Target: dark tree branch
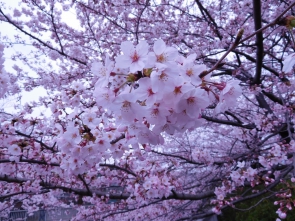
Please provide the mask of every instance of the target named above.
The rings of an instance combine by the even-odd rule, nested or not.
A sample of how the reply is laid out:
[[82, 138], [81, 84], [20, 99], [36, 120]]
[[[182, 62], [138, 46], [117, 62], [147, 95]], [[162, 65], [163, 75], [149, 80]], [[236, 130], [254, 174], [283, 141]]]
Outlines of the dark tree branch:
[[177, 158], [183, 160], [188, 163], [197, 165], [201, 165], [204, 163], [199, 163], [188, 159], [179, 155], [170, 154], [166, 153], [163, 153], [152, 150], [152, 152], [160, 155], [170, 157]]
[[85, 180], [82, 176], [82, 175], [79, 174], [78, 177], [80, 179], [87, 190], [88, 193], [91, 193], [91, 190], [90, 190], [88, 185]]
[[[94, 193], [97, 197], [107, 196], [110, 199], [128, 199], [131, 195], [128, 193], [110, 193], [105, 191], [99, 190], [89, 190], [74, 188], [67, 187], [60, 185], [53, 185], [53, 184], [41, 181], [39, 185], [46, 189], [58, 189], [62, 190], [66, 192], [73, 193], [80, 196], [93, 196]], [[190, 194], [175, 192], [174, 190], [174, 194], [172, 191], [168, 196], [169, 197], [162, 197], [161, 200], [168, 200], [172, 199], [185, 200], [199, 200], [212, 197], [215, 196], [214, 191], [209, 191], [196, 194]], [[4, 175], [0, 175], [0, 181], [3, 181], [9, 183], [16, 183], [21, 184], [29, 181], [31, 180], [20, 178], [15, 177], [11, 177]]]
[[[199, 0], [195, 0], [195, 1], [197, 4], [203, 16], [206, 20], [209, 25], [212, 24], [214, 28], [214, 31], [220, 40], [222, 40], [223, 37], [222, 36], [219, 31], [219, 28], [215, 21], [210, 14], [207, 9], [203, 6]], [[208, 16], [208, 20], [207, 18]]]
[[250, 39], [254, 36], [257, 34], [255, 33], [262, 32], [266, 29], [277, 24], [278, 24], [279, 21], [281, 17], [285, 14], [295, 5], [295, 1], [287, 7], [284, 11], [271, 22], [269, 23], [265, 26], [255, 31], [255, 32], [241, 40], [240, 43], [242, 43]]
[[238, 123], [242, 124], [242, 121], [235, 115], [231, 112], [229, 111], [225, 111], [225, 114], [229, 115], [237, 121]]
[[[261, 82], [262, 63], [263, 61], [263, 33], [261, 32], [257, 32], [256, 35], [256, 47], [257, 45], [256, 54], [256, 72], [252, 83], [255, 84], [260, 84]], [[260, 29], [261, 27], [261, 4], [260, 0], [253, 0], [253, 13], [255, 29], [256, 31]]]
[[58, 151], [54, 150], [55, 143], [53, 146], [54, 147], [50, 147], [41, 141], [40, 141], [36, 139], [30, 135], [25, 134], [19, 131], [15, 131], [17, 135], [19, 135], [30, 139], [34, 139], [33, 140], [41, 145], [41, 147], [45, 147], [44, 148], [49, 150], [53, 152], [57, 152]]
[[145, 4], [143, 9], [140, 11], [136, 24], [136, 32], [135, 30], [136, 41], [137, 45], [139, 43], [139, 39], [138, 32], [139, 34], [138, 30], [139, 31], [140, 20], [142, 16], [143, 13], [148, 6], [148, 2], [145, 3], [147, 4]]
[[[43, 161], [36, 160], [30, 159], [24, 159], [21, 157], [19, 161], [19, 162], [23, 163], [29, 163], [34, 164], [45, 165], [52, 166], [56, 167], [57, 165], [59, 168], [60, 164], [56, 163], [50, 163]], [[3, 163], [19, 163], [17, 162], [15, 162], [8, 159], [0, 159], [0, 164]]]
[[253, 124], [245, 124], [231, 121], [215, 118], [207, 116], [203, 114], [202, 117], [202, 118], [212, 122], [222, 124], [234, 126], [240, 127], [248, 129], [254, 129], [255, 127], [255, 125]]
[[[0, 164], [3, 163], [16, 163], [16, 164], [20, 162], [21, 163], [27, 163], [43, 165], [58, 167], [61, 165], [57, 163], [50, 163], [43, 161], [31, 159], [24, 159], [21, 156], [19, 162], [12, 161], [8, 159], [0, 159]], [[98, 164], [102, 167], [108, 167], [112, 169], [120, 170], [126, 172], [128, 174], [132, 175], [136, 177], [137, 176], [133, 171], [120, 167], [116, 165], [110, 164]]]
[[21, 191], [22, 192], [10, 193], [12, 194], [2, 195], [0, 196], [0, 200], [6, 199], [11, 197], [14, 196], [22, 194], [29, 194], [29, 192], [25, 192]]
[[126, 173], [134, 176], [135, 177], [137, 176], [133, 171], [120, 167], [116, 165], [110, 164], [99, 164], [99, 166], [103, 167], [107, 167], [112, 168], [126, 172]]
[[256, 99], [258, 102], [260, 108], [262, 108], [266, 109], [268, 113], [272, 113], [273, 112], [268, 104], [264, 98], [263, 93], [257, 93], [259, 94], [255, 95]]
[[229, 48], [222, 56], [217, 62], [214, 66], [207, 71], [203, 71], [199, 76], [201, 78], [205, 77], [207, 75], [213, 71], [219, 68], [222, 63], [223, 60], [227, 57], [229, 53], [233, 51], [238, 45], [242, 37], [244, 30], [242, 29], [240, 29], [237, 34], [236, 38], [234, 42]]
[[50, 16], [51, 18], [52, 26], [54, 30], [54, 32], [57, 38], [60, 48], [61, 53], [64, 53], [63, 46], [61, 40], [57, 31], [57, 27], [54, 20], [54, 16], [53, 11], [54, 11], [54, 7], [52, 5], [51, 10]]
[[[280, 73], [279, 73], [275, 70], [263, 64], [262, 63], [262, 67], [266, 70], [267, 70], [272, 73], [280, 79], [280, 80], [284, 82], [288, 82], [289, 80], [287, 78], [283, 77], [280, 76]], [[256, 59], [245, 53], [237, 50], [234, 50], [232, 51], [243, 56], [248, 60], [252, 62], [255, 62], [256, 64]]]
[[[227, 208], [240, 202], [243, 202], [260, 196], [267, 193], [268, 192], [273, 188], [280, 183], [280, 180], [286, 176], [289, 172], [293, 170], [293, 166], [291, 165], [289, 165], [285, 171], [281, 173], [281, 174], [274, 182], [269, 185], [264, 189], [256, 193], [246, 196], [240, 198], [231, 202], [231, 205], [227, 205], [222, 207], [221, 210], [223, 210]], [[215, 213], [211, 211], [208, 211], [206, 212], [194, 215], [189, 217], [185, 217], [178, 220], [194, 220], [210, 216], [210, 215], [214, 215]]]
[[262, 93], [267, 97], [274, 102], [278, 103], [282, 105], [283, 105], [283, 103], [282, 99], [274, 95], [273, 93], [267, 92], [264, 90], [262, 90]]
[[57, 52], [61, 55], [74, 61], [76, 61], [76, 62], [86, 66], [88, 64], [85, 62], [70, 56], [59, 50], [51, 46], [38, 38], [32, 34], [31, 34], [23, 29], [22, 30], [21, 26], [17, 25], [17, 23], [13, 21], [6, 15], [4, 13], [0, 7], [0, 12], [9, 24], [13, 25], [16, 28], [23, 33], [36, 41], [42, 45], [49, 49]]
[[121, 140], [122, 139], [126, 138], [125, 137], [125, 134], [120, 134], [122, 135], [117, 138], [111, 141], [110, 144], [114, 144]]

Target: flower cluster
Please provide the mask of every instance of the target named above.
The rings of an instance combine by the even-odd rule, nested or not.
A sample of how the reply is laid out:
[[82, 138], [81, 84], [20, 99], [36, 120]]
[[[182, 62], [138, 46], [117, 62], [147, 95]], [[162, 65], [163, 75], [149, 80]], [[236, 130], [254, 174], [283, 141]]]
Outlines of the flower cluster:
[[105, 64], [94, 62], [91, 69], [95, 75], [100, 76], [96, 84], [95, 90], [93, 94], [96, 100], [96, 105], [105, 109], [106, 113], [113, 114], [117, 120], [115, 125], [125, 128], [125, 135], [129, 140], [129, 144], [146, 143], [157, 144], [162, 142], [161, 133], [166, 132], [172, 134], [196, 128], [205, 122], [200, 118], [202, 111], [212, 104], [217, 104], [215, 112], [218, 113], [227, 109], [235, 104], [236, 98], [240, 96], [242, 92], [238, 80], [232, 80], [228, 82], [215, 82], [210, 79], [210, 73], [201, 79], [199, 75], [207, 69], [205, 65], [195, 63], [196, 55], [192, 54], [186, 57], [180, 56], [175, 48], [166, 46], [163, 40], [157, 40], [154, 45], [152, 51], [149, 51], [149, 46], [146, 41], [141, 41], [135, 48], [131, 42], [127, 41], [121, 44], [122, 55], [117, 56], [114, 63], [107, 57]]
[[275, 143], [265, 156], [259, 156], [259, 163], [268, 169], [272, 167], [274, 165], [280, 164], [285, 166], [288, 161], [286, 154], [286, 150], [279, 145]]

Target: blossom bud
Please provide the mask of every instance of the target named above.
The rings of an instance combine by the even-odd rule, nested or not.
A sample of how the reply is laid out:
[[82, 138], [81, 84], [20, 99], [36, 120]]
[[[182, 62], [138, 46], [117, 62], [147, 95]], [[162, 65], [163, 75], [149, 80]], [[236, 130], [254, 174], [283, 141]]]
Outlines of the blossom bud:
[[134, 82], [138, 79], [137, 78], [134, 74], [129, 74], [126, 79], [128, 83], [129, 82]]
[[290, 28], [290, 29], [295, 27], [295, 17], [293, 16], [288, 16], [287, 19], [287, 27]]
[[235, 43], [233, 44], [237, 45], [240, 41], [244, 32], [244, 29], [240, 29], [238, 32], [237, 37], [236, 35]]
[[123, 126], [121, 125], [117, 128], [118, 132], [124, 132], [128, 129], [127, 126]]
[[278, 216], [282, 219], [285, 219], [287, 215], [285, 214], [287, 213], [282, 212], [278, 214], [280, 215]]
[[225, 88], [226, 84], [227, 83], [221, 82], [223, 83], [217, 83], [214, 85], [217, 89], [222, 90]]
[[151, 74], [153, 69], [151, 68], [147, 68], [149, 69], [143, 69], [143, 73], [145, 75], [143, 76], [150, 77]]
[[293, 29], [291, 28], [295, 27], [295, 17], [293, 16], [288, 16], [284, 18], [278, 22], [278, 25], [286, 26], [288, 29]]
[[202, 72], [199, 76], [201, 79], [207, 75], [208, 73], [208, 71], [206, 70]]

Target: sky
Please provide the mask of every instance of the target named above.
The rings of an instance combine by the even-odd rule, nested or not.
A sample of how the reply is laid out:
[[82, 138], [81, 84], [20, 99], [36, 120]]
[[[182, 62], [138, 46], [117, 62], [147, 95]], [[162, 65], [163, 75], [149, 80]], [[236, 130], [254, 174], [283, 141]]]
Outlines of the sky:
[[[16, 64], [21, 67], [23, 71], [27, 72], [31, 76], [35, 76], [30, 69], [19, 62], [11, 60], [11, 56], [17, 52], [21, 51], [24, 54], [28, 56], [28, 59], [36, 59], [30, 56], [30, 52], [35, 49], [33, 46], [29, 45], [13, 44], [13, 46], [5, 49], [4, 54], [5, 61], [4, 65], [6, 71], [14, 73], [16, 71], [12, 67]], [[47, 95], [46, 90], [42, 87], [38, 87], [29, 92], [23, 91], [21, 94], [22, 97], [20, 101], [21, 105], [23, 105], [28, 102], [34, 101], [38, 101], [39, 97]], [[6, 112], [11, 113], [16, 113], [14, 106], [17, 100], [15, 96], [10, 96], [5, 99], [0, 100], [0, 109], [3, 108]], [[11, 39], [13, 39], [13, 36], [19, 33], [17, 30], [10, 25], [3, 22], [0, 25], [0, 36], [7, 36]], [[78, 22], [75, 17], [75, 13], [71, 12], [65, 12], [62, 17], [65, 22], [69, 22], [78, 26]], [[0, 0], [0, 4], [4, 2], [6, 6], [10, 7], [13, 11], [14, 8], [20, 8], [19, 3], [22, 0], [12, 0], [6, 1]], [[45, 111], [42, 109], [34, 109], [33, 115], [36, 116], [40, 114], [40, 113]], [[45, 113], [50, 114], [49, 110]], [[7, 42], [1, 42], [4, 43], [9, 43]]]
[[[30, 72], [30, 70], [19, 62], [11, 60], [11, 56], [17, 52], [20, 51], [25, 54], [28, 55], [29, 53], [33, 48], [34, 47], [29, 45], [13, 44], [13, 47], [4, 49], [4, 56], [5, 60], [4, 65], [6, 71], [14, 73], [15, 71], [12, 67], [16, 64], [22, 67], [24, 72], [25, 71]], [[35, 89], [30, 92], [27, 92], [23, 91], [22, 93], [22, 97], [20, 101], [21, 104], [23, 105], [28, 102], [38, 100], [39, 96], [45, 96], [47, 91], [43, 88], [40, 87]], [[16, 102], [16, 97], [14, 96], [10, 96], [3, 100], [0, 100], [0, 108], [3, 107], [7, 112], [11, 113], [15, 113], [15, 110], [14, 105]], [[0, 29], [0, 34], [3, 38], [3, 36], [7, 36], [13, 40], [13, 36], [19, 33], [17, 30], [10, 25], [3, 22], [1, 23], [0, 24], [1, 28]], [[18, 2], [19, 4], [19, 0], [8, 0], [10, 1], [5, 1], [5, 5], [6, 5], [12, 8], [17, 8], [19, 7]], [[9, 43], [7, 42], [1, 42], [4, 43]]]

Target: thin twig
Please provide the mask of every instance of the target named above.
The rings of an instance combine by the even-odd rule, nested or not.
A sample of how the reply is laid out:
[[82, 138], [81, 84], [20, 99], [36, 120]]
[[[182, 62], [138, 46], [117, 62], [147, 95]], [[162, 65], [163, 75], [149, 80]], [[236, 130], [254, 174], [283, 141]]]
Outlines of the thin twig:
[[284, 10], [279, 16], [267, 25], [257, 30], [250, 35], [241, 40], [242, 35], [243, 33], [243, 29], [242, 29], [238, 32], [237, 37], [235, 41], [227, 51], [218, 61], [212, 68], [207, 71], [202, 72], [199, 76], [201, 78], [205, 77], [207, 75], [216, 69], [219, 65], [230, 52], [236, 48], [239, 44], [244, 42], [248, 40], [257, 34], [263, 31], [269, 27], [274, 25], [277, 24], [278, 20], [290, 9], [295, 5], [295, 0], [291, 5]]
[[241, 40], [240, 43], [242, 43], [248, 40], [254, 36], [258, 33], [263, 31], [271, 26], [275, 25], [281, 17], [295, 5], [295, 0], [291, 5], [284, 10], [279, 16], [267, 25], [257, 30], [250, 35]]
[[201, 78], [205, 77], [207, 75], [216, 69], [217, 69], [217, 68], [224, 59], [225, 58], [226, 58], [229, 53], [237, 47], [242, 37], [244, 30], [245, 29], [240, 29], [238, 33], [234, 43], [231, 46], [226, 52], [218, 61], [212, 68], [207, 71], [202, 72], [199, 76]]

